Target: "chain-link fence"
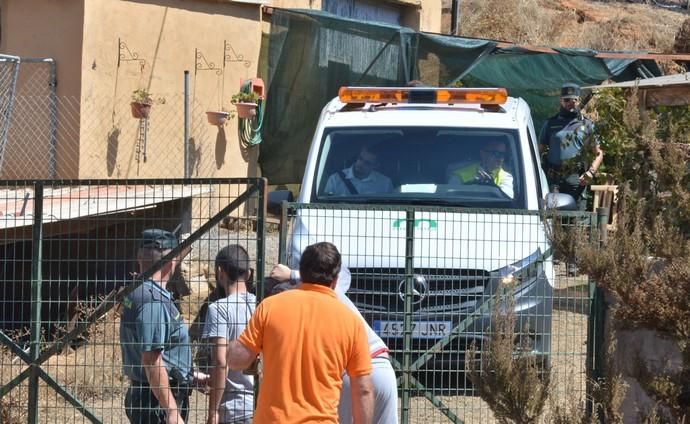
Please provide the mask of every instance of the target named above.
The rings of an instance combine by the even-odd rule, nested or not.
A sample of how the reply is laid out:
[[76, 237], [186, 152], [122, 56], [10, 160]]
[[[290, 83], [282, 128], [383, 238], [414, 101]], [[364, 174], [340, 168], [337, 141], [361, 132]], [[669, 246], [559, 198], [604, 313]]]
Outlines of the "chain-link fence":
[[[209, 345], [199, 339], [201, 325], [198, 317], [214, 292], [215, 282], [214, 262], [220, 249], [236, 243], [248, 251], [250, 267], [255, 270], [255, 281], [261, 281], [264, 271], [265, 246], [262, 208], [254, 219], [247, 219], [247, 201], [262, 205], [266, 188], [264, 179], [138, 180], [55, 181], [51, 182], [0, 181], [0, 256], [4, 259], [0, 271], [0, 423], [49, 422], [126, 422], [125, 396], [134, 378], [123, 371], [122, 347], [134, 342], [122, 334], [129, 301], [139, 288], [152, 289], [152, 281], [164, 281], [165, 265], [176, 256], [181, 263], [166, 285], [174, 300], [171, 316], [191, 324], [191, 340], [177, 339], [182, 348], [203, 352]], [[142, 243], [142, 231], [151, 228], [169, 230], [180, 238], [181, 244], [158, 260], [147, 261], [139, 248], [149, 246]], [[190, 397], [188, 422], [205, 422], [209, 397], [195, 390]], [[143, 324], [157, 326], [157, 319], [150, 318]], [[165, 359], [179, 362], [179, 356]]]
[[[558, 219], [565, 225], [593, 235], [597, 216], [590, 213], [564, 213], [546, 220], [540, 211], [455, 209], [451, 208], [328, 204], [288, 204], [284, 212], [280, 246], [282, 261], [296, 268], [301, 251], [308, 245], [320, 241], [330, 241], [338, 247], [351, 274], [348, 295], [368, 323], [390, 348], [398, 379], [401, 422], [406, 423], [491, 423], [496, 421], [488, 406], [480, 397], [465, 369], [469, 361], [479, 364], [489, 342], [496, 334], [492, 314], [494, 307], [506, 308], [499, 296], [503, 288], [510, 288], [515, 304], [517, 348], [528, 346], [542, 372], [551, 374], [550, 400], [545, 415], [555, 407], [585, 410], [588, 397], [588, 376], [592, 375], [593, 357], [588, 348], [594, 341], [594, 327], [591, 318], [593, 283], [555, 258], [546, 234], [551, 219]], [[481, 355], [468, 358], [467, 352], [474, 342]]]
[[[129, 97], [119, 97], [115, 99], [97, 98], [87, 98], [82, 106], [82, 123], [79, 153], [81, 176], [104, 176], [120, 178], [149, 178], [162, 175], [184, 177], [186, 157], [189, 177], [212, 175], [229, 161], [231, 155], [246, 156], [246, 152], [241, 150], [238, 144], [230, 144], [231, 131], [236, 131], [236, 118], [230, 119], [225, 126], [214, 126], [208, 123], [204, 108], [198, 100], [190, 98], [190, 112], [189, 121], [185, 121], [184, 112], [185, 97], [183, 93], [162, 94], [156, 96], [157, 102], [152, 105], [149, 117], [145, 119], [133, 118]], [[188, 126], [189, 142], [185, 145], [185, 122]], [[230, 152], [235, 148], [239, 152]]]
[[[56, 66], [54, 61], [50, 59], [40, 59], [22, 58], [21, 69], [18, 80], [15, 104], [12, 116], [12, 123], [8, 136], [5, 154], [5, 160], [1, 175], [6, 178], [55, 178], [57, 169], [57, 136], [58, 132], [56, 86]], [[69, 124], [66, 128], [79, 128]], [[66, 118], [72, 114], [65, 114]]]
[[[237, 142], [238, 119], [232, 109], [225, 125], [219, 126], [208, 123], [206, 99], [197, 98], [193, 88], [186, 92], [156, 93], [148, 118], [133, 117], [131, 92], [120, 90], [113, 96], [85, 94], [81, 97], [56, 95], [56, 63], [50, 59], [22, 59], [21, 71], [17, 73], [18, 62], [5, 60], [0, 78], [0, 89], [10, 92], [16, 80], [17, 89], [13, 108], [3, 107], [4, 118], [0, 141], [0, 177], [7, 179], [90, 178], [144, 178], [213, 176], [219, 170], [240, 159], [251, 164], [255, 162], [255, 154]], [[185, 114], [185, 102], [189, 104], [189, 114]], [[12, 97], [3, 97], [8, 102]]]
[[14, 56], [0, 55], [0, 172], [2, 171], [5, 155], [7, 142], [7, 138], [11, 123], [11, 119], [13, 111], [17, 79], [20, 63], [20, 58]]

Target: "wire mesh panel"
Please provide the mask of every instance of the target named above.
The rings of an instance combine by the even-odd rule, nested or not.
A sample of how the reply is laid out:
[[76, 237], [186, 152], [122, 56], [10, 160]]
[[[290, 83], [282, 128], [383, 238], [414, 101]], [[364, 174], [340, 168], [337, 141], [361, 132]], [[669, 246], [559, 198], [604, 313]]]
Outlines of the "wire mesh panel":
[[[493, 414], [471, 382], [467, 367], [474, 363], [479, 372], [492, 372], [483, 368], [488, 343], [498, 335], [492, 316], [496, 311], [505, 311], [509, 303], [514, 314], [515, 349], [528, 352], [543, 379], [550, 374], [552, 405], [585, 408], [588, 332], [591, 285], [587, 277], [568, 275], [566, 263], [557, 261], [547, 235], [554, 218], [589, 233], [593, 214], [565, 214], [547, 219], [539, 211], [494, 210], [330, 204], [288, 204], [283, 231], [281, 235], [281, 259], [295, 269], [304, 247], [318, 241], [330, 241], [339, 248], [352, 281], [338, 281], [367, 322], [389, 347], [398, 378], [400, 417], [406, 423], [446, 422], [495, 423]], [[473, 345], [479, 351], [475, 356], [468, 352]]]
[[[12, 125], [8, 135], [4, 164], [1, 175], [5, 178], [12, 179], [27, 178], [55, 178], [57, 169], [57, 133], [56, 72], [55, 62], [50, 59], [37, 59], [23, 58], [21, 70], [18, 80], [16, 97], [12, 120]], [[77, 157], [72, 154], [66, 157]]]
[[6, 55], [0, 55], [0, 172], [2, 172], [5, 155], [7, 141], [7, 137], [10, 126], [14, 103], [17, 79], [20, 62], [20, 58]]
[[[265, 179], [113, 180], [36, 182], [7, 180], [0, 183], [0, 251], [2, 256], [0, 302], [0, 423], [46, 422], [127, 422], [126, 397], [143, 369], [133, 373], [123, 358], [128, 346], [139, 346], [141, 339], [132, 339], [128, 329], [189, 333], [189, 337], [167, 338], [162, 352], [185, 351], [174, 357], [163, 357], [174, 394], [189, 392], [188, 422], [206, 422], [209, 396], [196, 389], [192, 371], [207, 371], [210, 340], [202, 338], [208, 304], [226, 296], [216, 285], [216, 257], [226, 246], [237, 245], [246, 251], [254, 281], [262, 281], [264, 270], [264, 211], [249, 205], [264, 205]], [[138, 327], [129, 327], [130, 306], [137, 303], [142, 291], [170, 307], [164, 315], [139, 316]], [[177, 241], [168, 245], [163, 238], [150, 236], [150, 228], [169, 231]], [[253, 399], [250, 394], [247, 412], [251, 415]], [[130, 401], [135, 410], [146, 404]], [[254, 298], [246, 294], [253, 310]], [[159, 257], [146, 255], [154, 249]]]

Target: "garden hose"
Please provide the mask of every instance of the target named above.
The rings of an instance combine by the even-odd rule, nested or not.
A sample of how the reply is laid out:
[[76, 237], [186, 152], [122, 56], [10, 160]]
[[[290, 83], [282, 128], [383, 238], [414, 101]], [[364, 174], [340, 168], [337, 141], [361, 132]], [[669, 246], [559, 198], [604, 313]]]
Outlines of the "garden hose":
[[[259, 99], [257, 102], [257, 112], [255, 116], [249, 119], [239, 118], [238, 129], [239, 140], [244, 148], [248, 148], [253, 147], [261, 143], [261, 130], [263, 126], [263, 122], [265, 107], [265, 99]], [[241, 87], [241, 92], [248, 93], [251, 91], [251, 80], [246, 80]]]

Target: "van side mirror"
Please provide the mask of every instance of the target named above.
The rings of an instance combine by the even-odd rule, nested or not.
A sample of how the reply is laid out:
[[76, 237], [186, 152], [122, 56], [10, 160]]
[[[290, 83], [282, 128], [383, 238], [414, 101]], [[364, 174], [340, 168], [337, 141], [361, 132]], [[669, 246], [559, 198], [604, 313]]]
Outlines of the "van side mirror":
[[288, 190], [276, 190], [268, 193], [267, 210], [268, 214], [277, 215], [277, 216], [281, 215], [282, 209], [282, 205], [283, 201], [291, 202], [294, 200], [294, 196], [292, 192]]
[[570, 210], [577, 210], [577, 204], [575, 200], [571, 195], [563, 193], [548, 193], [544, 201], [544, 205], [545, 209]]

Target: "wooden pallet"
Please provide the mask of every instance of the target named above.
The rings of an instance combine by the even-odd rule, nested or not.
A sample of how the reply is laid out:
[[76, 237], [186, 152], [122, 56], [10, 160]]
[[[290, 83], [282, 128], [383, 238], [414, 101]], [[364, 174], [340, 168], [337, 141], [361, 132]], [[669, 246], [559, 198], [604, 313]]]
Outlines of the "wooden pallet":
[[590, 188], [594, 194], [593, 203], [593, 211], [596, 212], [597, 208], [604, 207], [609, 209], [609, 220], [607, 226], [608, 231], [613, 231], [616, 229], [617, 219], [618, 189], [617, 185], [610, 185], [592, 185]]

